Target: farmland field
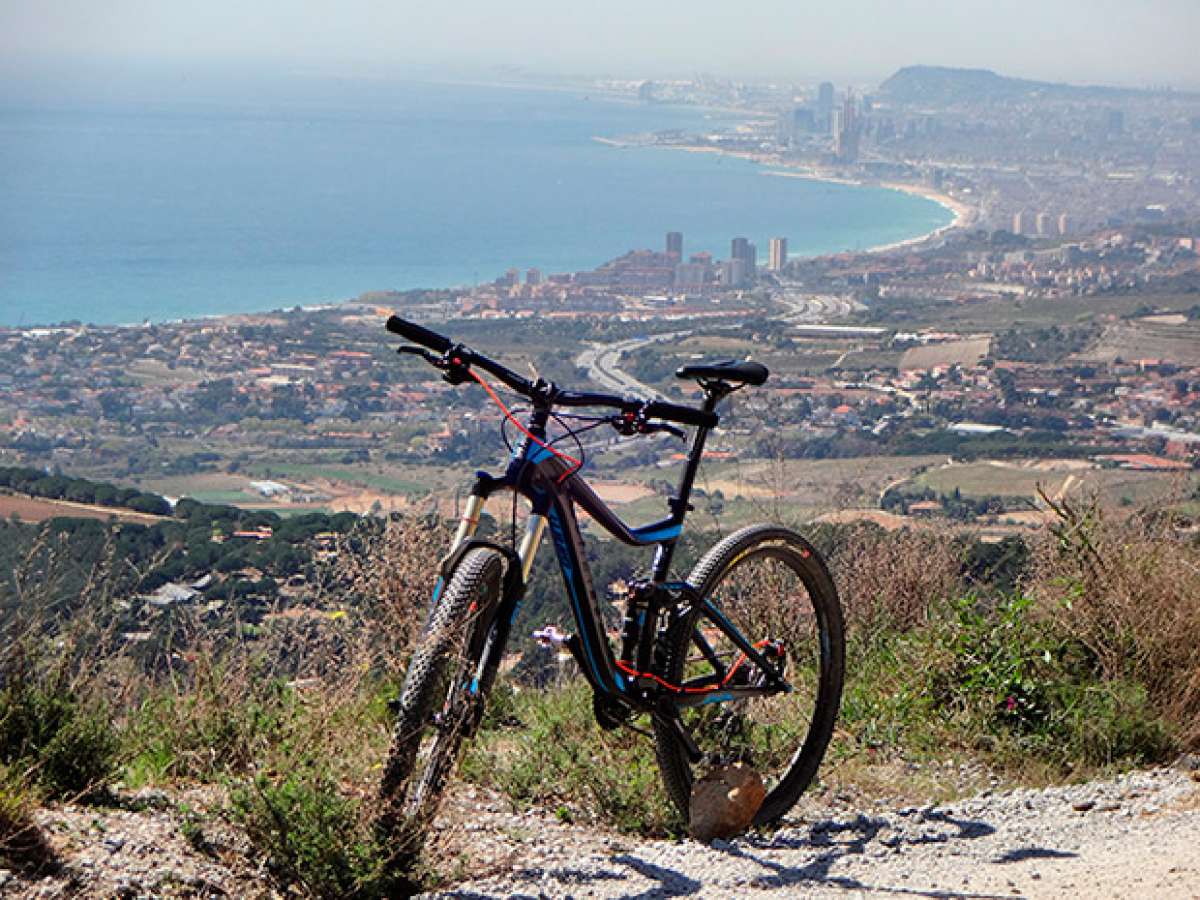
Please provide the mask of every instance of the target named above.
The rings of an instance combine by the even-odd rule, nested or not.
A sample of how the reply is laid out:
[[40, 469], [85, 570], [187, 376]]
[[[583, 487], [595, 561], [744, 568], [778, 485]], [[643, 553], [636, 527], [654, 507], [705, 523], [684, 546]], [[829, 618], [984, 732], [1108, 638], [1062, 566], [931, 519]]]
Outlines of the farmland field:
[[911, 484], [930, 488], [940, 494], [948, 494], [957, 488], [963, 496], [982, 497], [991, 495], [1036, 497], [1039, 483], [1053, 499], [1064, 493], [1069, 497], [1089, 499], [1094, 496], [1107, 505], [1125, 506], [1163, 498], [1186, 498], [1200, 483], [1200, 474], [1187, 472], [1178, 474], [1081, 467], [1078, 460], [1045, 460], [1021, 465], [997, 461], [983, 461], [964, 464], [949, 464], [923, 473], [912, 480]]
[[1200, 365], [1200, 323], [1170, 324], [1138, 321], [1109, 325], [1094, 345], [1076, 356], [1082, 361], [1110, 363], [1119, 358], [1128, 361], [1143, 359], [1163, 360], [1186, 366]]
[[64, 501], [27, 497], [4, 493], [0, 493], [0, 518], [15, 518], [24, 522], [35, 523], [58, 517], [85, 518], [107, 521], [111, 519], [127, 522], [149, 525], [162, 521], [162, 517], [129, 511]]

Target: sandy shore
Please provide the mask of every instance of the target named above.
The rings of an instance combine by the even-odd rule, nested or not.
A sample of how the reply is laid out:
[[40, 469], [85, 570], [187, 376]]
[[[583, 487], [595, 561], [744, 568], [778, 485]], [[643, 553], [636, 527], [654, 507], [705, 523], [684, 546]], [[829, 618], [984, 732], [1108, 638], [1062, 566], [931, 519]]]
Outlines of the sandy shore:
[[597, 142], [616, 147], [633, 147], [652, 146], [693, 153], [713, 153], [747, 160], [768, 167], [762, 174], [775, 177], [796, 178], [834, 184], [883, 188], [922, 197], [938, 204], [949, 211], [953, 217], [951, 222], [927, 233], [903, 240], [876, 246], [858, 252], [885, 253], [918, 246], [933, 240], [952, 230], [970, 225], [977, 219], [977, 210], [963, 201], [924, 185], [901, 182], [879, 182], [843, 177], [806, 167], [788, 165], [776, 156], [746, 151], [728, 150], [723, 148], [703, 145], [662, 145], [644, 144], [594, 136]]
[[975, 220], [977, 212], [974, 208], [951, 196], [926, 186], [900, 182], [876, 182], [839, 177], [821, 173], [811, 169], [772, 169], [763, 173], [770, 176], [795, 178], [846, 185], [877, 187], [922, 197], [940, 205], [953, 215], [953, 220], [945, 225], [919, 236], [873, 247], [861, 252], [882, 253], [919, 245], [936, 238], [954, 229], [967, 226]]

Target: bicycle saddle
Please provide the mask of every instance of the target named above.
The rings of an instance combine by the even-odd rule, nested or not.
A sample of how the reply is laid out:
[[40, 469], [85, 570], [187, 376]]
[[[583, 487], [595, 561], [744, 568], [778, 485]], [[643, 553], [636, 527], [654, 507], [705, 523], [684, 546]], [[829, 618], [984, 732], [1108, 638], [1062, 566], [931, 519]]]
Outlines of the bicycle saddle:
[[705, 380], [715, 380], [757, 386], [764, 384], [769, 375], [769, 370], [764, 365], [751, 361], [728, 361], [708, 362], [682, 366], [675, 372], [678, 378], [693, 378]]

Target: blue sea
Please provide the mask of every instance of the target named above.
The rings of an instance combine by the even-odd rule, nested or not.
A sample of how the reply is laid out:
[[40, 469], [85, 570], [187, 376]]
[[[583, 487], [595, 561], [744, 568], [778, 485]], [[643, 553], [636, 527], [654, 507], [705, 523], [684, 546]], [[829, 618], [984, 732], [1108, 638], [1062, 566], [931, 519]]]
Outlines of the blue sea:
[[581, 93], [483, 86], [406, 83], [360, 92], [347, 88], [291, 97], [245, 95], [204, 102], [104, 102], [0, 105], [0, 325], [31, 325], [78, 319], [98, 323], [154, 321], [343, 300], [371, 290], [464, 285], [493, 279], [511, 266], [553, 273], [593, 267], [632, 248], [661, 247], [667, 230], [683, 231], [686, 254], [704, 250], [725, 258], [732, 236], [747, 235], [765, 252], [770, 236], [787, 236], [793, 256], [862, 248], [920, 235], [949, 222], [950, 213], [928, 200], [887, 190], [773, 177], [753, 163], [729, 157], [649, 148], [616, 148], [593, 140], [668, 129], [700, 131], [721, 125], [698, 109], [645, 106]]

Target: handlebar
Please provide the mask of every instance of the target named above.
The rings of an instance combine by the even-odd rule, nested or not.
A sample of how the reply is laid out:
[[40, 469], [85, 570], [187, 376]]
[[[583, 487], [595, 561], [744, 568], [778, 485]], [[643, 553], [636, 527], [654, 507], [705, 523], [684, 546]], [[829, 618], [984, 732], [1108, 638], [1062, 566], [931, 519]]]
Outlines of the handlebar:
[[535, 402], [549, 406], [588, 407], [602, 406], [617, 409], [624, 413], [637, 413], [644, 418], [655, 418], [695, 427], [714, 428], [720, 420], [716, 413], [661, 401], [647, 401], [607, 394], [561, 390], [541, 380], [534, 383], [497, 362], [420, 325], [393, 315], [386, 322], [387, 330], [441, 355], [441, 361], [429, 354], [428, 359], [447, 371], [448, 378], [475, 365], [493, 375], [512, 389]]
[[452, 347], [452, 343], [449, 339], [418, 324], [403, 319], [395, 315], [391, 315], [386, 323], [387, 330], [412, 342], [444, 354]]

